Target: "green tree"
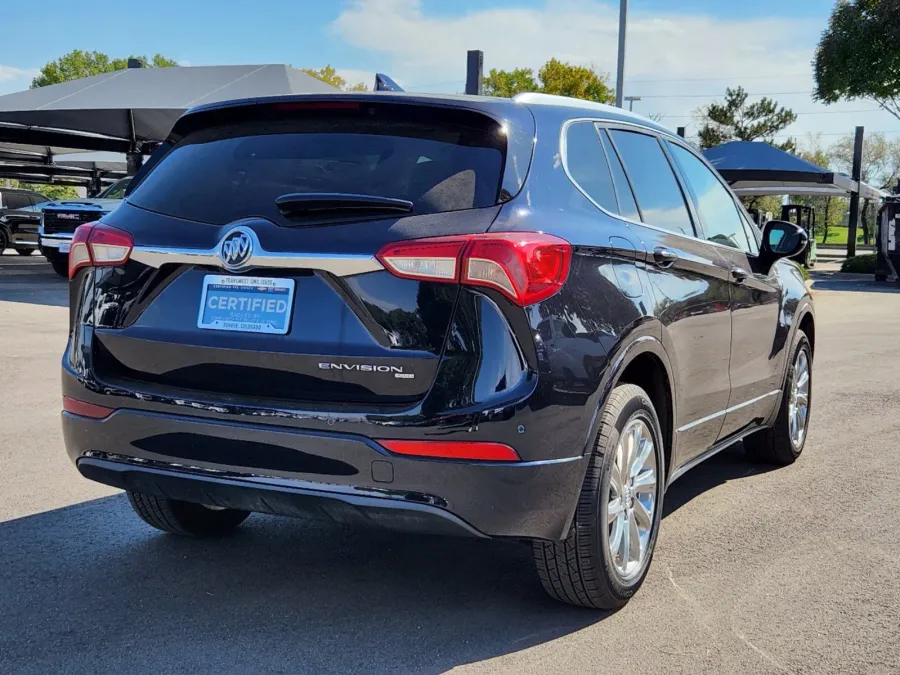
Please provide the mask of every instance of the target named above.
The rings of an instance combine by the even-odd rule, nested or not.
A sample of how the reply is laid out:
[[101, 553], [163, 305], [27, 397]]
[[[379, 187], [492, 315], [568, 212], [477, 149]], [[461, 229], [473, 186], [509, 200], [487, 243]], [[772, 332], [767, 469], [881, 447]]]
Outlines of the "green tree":
[[28, 183], [19, 181], [14, 179], [6, 180], [9, 187], [31, 190], [43, 194], [52, 200], [73, 199], [77, 199], [78, 195], [74, 187], [68, 186]]
[[133, 56], [121, 58], [111, 58], [107, 55], [97, 51], [89, 52], [76, 49], [45, 65], [31, 83], [31, 88], [36, 88], [109, 72], [126, 69], [129, 58], [137, 58], [147, 67], [173, 67], [178, 65], [175, 61], [158, 54], [149, 59], [145, 56]]
[[793, 138], [781, 143], [775, 143], [774, 136], [796, 121], [797, 116], [792, 110], [779, 106], [773, 99], [765, 98], [753, 103], [748, 103], [749, 94], [741, 86], [735, 89], [727, 88], [724, 103], [713, 103], [700, 110], [701, 126], [699, 137], [701, 149], [707, 149], [733, 140], [750, 141], [761, 140], [788, 152], [795, 152], [796, 146]]
[[832, 104], [842, 99], [852, 100], [863, 98], [873, 100], [900, 120], [900, 0], [844, 0], [836, 4], [826, 29], [823, 33], [815, 54], [814, 65], [815, 88], [814, 99]]
[[345, 79], [336, 73], [336, 69], [329, 64], [319, 70], [302, 68], [301, 71], [324, 82], [344, 91], [356, 92], [359, 91], [369, 91], [367, 86], [364, 82], [359, 82], [349, 85]]
[[538, 70], [537, 75], [530, 68], [519, 68], [509, 71], [491, 69], [489, 73], [483, 80], [483, 90], [486, 95], [508, 97], [524, 92], [537, 92], [572, 97], [603, 103], [612, 103], [615, 99], [613, 90], [607, 85], [608, 75], [592, 68], [570, 64], [553, 58], [548, 61]]

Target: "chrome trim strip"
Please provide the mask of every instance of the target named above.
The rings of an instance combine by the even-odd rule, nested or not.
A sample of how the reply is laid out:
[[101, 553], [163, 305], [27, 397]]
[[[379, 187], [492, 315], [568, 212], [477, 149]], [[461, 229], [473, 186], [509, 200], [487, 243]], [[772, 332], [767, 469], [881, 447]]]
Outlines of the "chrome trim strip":
[[734, 436], [714, 445], [707, 451], [689, 460], [684, 464], [674, 470], [668, 480], [666, 486], [667, 489], [673, 482], [704, 461], [735, 444], [750, 435], [764, 428], [763, 426], [753, 426]]
[[678, 428], [676, 432], [683, 432], [722, 416], [758, 402], [768, 397], [780, 394], [782, 390], [774, 390], [752, 399], [701, 418]]
[[759, 255], [709, 240], [652, 225], [645, 222], [632, 220], [621, 215], [610, 212], [595, 201], [578, 183], [569, 172], [567, 160], [567, 147], [566, 136], [568, 129], [572, 124], [588, 122], [601, 125], [605, 128], [619, 126], [633, 127], [634, 129], [651, 136], [660, 136], [671, 142], [675, 143], [697, 155], [681, 138], [673, 134], [638, 124], [606, 118], [573, 118], [566, 121], [561, 128], [559, 145], [564, 172], [576, 189], [580, 192], [597, 208], [604, 214], [627, 224], [648, 228], [652, 230], [699, 242], [721, 248], [733, 253], [738, 252], [755, 258]]
[[502, 463], [502, 466], [506, 466], [514, 468], [517, 467], [524, 467], [541, 466], [561, 464], [577, 461], [584, 458], [581, 456], [575, 456], [571, 457], [567, 457], [558, 459], [529, 461], [514, 463], [511, 462], [507, 463]]
[[[248, 265], [240, 271], [244, 272], [257, 268], [313, 269], [331, 273], [337, 276], [349, 276], [383, 270], [383, 266], [373, 256], [336, 254], [297, 254], [285, 252], [270, 252], [256, 246]], [[131, 255], [131, 259], [152, 267], [158, 268], [168, 263], [211, 266], [224, 269], [217, 247], [209, 250], [144, 246], [135, 246]]]

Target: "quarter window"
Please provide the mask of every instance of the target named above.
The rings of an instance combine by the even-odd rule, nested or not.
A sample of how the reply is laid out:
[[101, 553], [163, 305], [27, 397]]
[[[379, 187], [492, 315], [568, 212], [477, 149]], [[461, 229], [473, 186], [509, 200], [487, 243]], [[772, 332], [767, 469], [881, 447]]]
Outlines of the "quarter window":
[[685, 235], [694, 236], [691, 220], [681, 190], [670, 165], [658, 141], [655, 137], [644, 134], [613, 129], [610, 134], [629, 177], [644, 221], [648, 224]]
[[708, 240], [723, 245], [749, 252], [751, 250], [743, 223], [734, 200], [730, 192], [703, 162], [686, 149], [670, 143], [673, 154], [681, 168]]
[[566, 136], [566, 163], [570, 176], [591, 199], [603, 208], [612, 213], [619, 212], [610, 172], [596, 128], [592, 122], [579, 122], [569, 125]]

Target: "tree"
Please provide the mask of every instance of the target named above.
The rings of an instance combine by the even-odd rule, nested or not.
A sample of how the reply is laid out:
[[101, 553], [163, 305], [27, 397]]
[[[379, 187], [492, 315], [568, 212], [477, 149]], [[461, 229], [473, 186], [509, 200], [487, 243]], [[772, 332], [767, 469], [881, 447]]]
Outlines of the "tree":
[[815, 91], [814, 99], [832, 104], [842, 99], [851, 100], [865, 98], [873, 100], [900, 120], [900, 18], [900, 0], [847, 0], [837, 3], [816, 50], [814, 62]]
[[327, 65], [319, 70], [311, 69], [300, 69], [305, 73], [335, 87], [344, 91], [368, 91], [368, 87], [361, 81], [349, 86], [344, 78], [337, 74], [336, 69], [329, 65]]
[[794, 152], [797, 148], [793, 138], [779, 144], [774, 141], [774, 136], [796, 121], [797, 116], [792, 110], [779, 106], [774, 100], [767, 98], [748, 104], [749, 95], [741, 86], [735, 89], [727, 88], [724, 103], [713, 103], [701, 110], [702, 126], [699, 133], [700, 146], [704, 150], [733, 140], [750, 141], [761, 140], [788, 152]]
[[[861, 178], [863, 182], [888, 191], [895, 185], [900, 177], [900, 139], [889, 141], [883, 134], [876, 132], [866, 136], [863, 148], [861, 171]], [[851, 174], [854, 148], [854, 136], [850, 134], [833, 145], [829, 153], [837, 168], [847, 174]], [[873, 229], [874, 214], [870, 214], [872, 204], [867, 199], [862, 202], [861, 224], [865, 244], [869, 244], [870, 233]]]
[[31, 190], [43, 194], [52, 200], [77, 199], [78, 195], [74, 187], [68, 186], [40, 184], [22, 182], [14, 179], [6, 180], [9, 187]]
[[546, 62], [538, 71], [537, 76], [531, 68], [518, 68], [511, 71], [491, 69], [488, 75], [483, 78], [483, 90], [486, 95], [493, 96], [511, 97], [521, 92], [537, 92], [578, 98], [603, 103], [612, 103], [615, 99], [613, 90], [607, 85], [608, 75], [592, 68], [570, 64], [553, 58]]
[[76, 49], [45, 65], [31, 83], [31, 88], [36, 88], [114, 71], [126, 69], [129, 58], [136, 58], [142, 62], [145, 67], [173, 67], [178, 65], [175, 61], [158, 54], [149, 59], [145, 56], [133, 56], [122, 58], [111, 58], [107, 55], [97, 51], [89, 52]]
[[[821, 243], [827, 243], [828, 235], [831, 228], [840, 225], [846, 214], [847, 200], [842, 198], [830, 196], [797, 196], [792, 200], [796, 203], [812, 207], [815, 211], [817, 232], [822, 234]], [[828, 152], [821, 146], [821, 136], [810, 134], [808, 149], [800, 153], [800, 157], [820, 167], [827, 168], [831, 166], [831, 159]]]

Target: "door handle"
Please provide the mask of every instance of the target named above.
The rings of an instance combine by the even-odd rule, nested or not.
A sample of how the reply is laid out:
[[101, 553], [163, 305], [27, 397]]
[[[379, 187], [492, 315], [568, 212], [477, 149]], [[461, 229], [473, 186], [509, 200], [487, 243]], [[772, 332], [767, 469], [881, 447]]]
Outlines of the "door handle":
[[653, 254], [655, 264], [659, 267], [664, 268], [671, 267], [678, 259], [678, 254], [675, 252], [665, 247], [655, 247]]
[[744, 281], [751, 274], [747, 270], [742, 268], [738, 266], [732, 266], [731, 270], [731, 274], [734, 279], [739, 282]]

